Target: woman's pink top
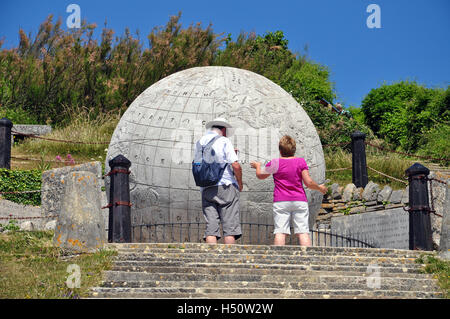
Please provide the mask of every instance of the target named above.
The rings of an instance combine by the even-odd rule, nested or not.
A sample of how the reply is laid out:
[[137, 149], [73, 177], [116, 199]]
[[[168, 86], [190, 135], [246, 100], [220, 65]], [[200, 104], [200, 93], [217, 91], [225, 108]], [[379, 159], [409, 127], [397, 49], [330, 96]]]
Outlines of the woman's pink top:
[[306, 161], [302, 158], [292, 158], [288, 159], [282, 158], [277, 158], [266, 164], [265, 171], [272, 174], [273, 176], [275, 186], [274, 189], [274, 195], [273, 202], [288, 201], [302, 201], [307, 202], [307, 198], [302, 183], [302, 170], [309, 170]]

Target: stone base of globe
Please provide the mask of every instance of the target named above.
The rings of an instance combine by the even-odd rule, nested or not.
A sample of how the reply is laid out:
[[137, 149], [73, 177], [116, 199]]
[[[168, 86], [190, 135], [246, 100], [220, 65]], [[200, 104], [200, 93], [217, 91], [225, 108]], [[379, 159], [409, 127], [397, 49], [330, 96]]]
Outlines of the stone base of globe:
[[[272, 210], [273, 188], [273, 179], [258, 180], [249, 163], [254, 160], [264, 163], [279, 156], [278, 147], [279, 139], [286, 134], [292, 136], [297, 142], [296, 156], [305, 158], [312, 178], [319, 183], [323, 183], [325, 178], [325, 164], [321, 143], [313, 124], [304, 110], [286, 91], [266, 78], [249, 71], [228, 67], [198, 67], [179, 72], [166, 77], [145, 90], [130, 106], [121, 119], [115, 130], [109, 146], [106, 163], [120, 153], [131, 161], [130, 185], [132, 208], [132, 222], [134, 226], [134, 241], [156, 241], [160, 242], [183, 241], [199, 241], [203, 236], [204, 229], [200, 190], [195, 184], [191, 171], [191, 165], [195, 144], [205, 132], [206, 122], [218, 117], [226, 118], [234, 127], [229, 138], [236, 149], [243, 169], [244, 190], [240, 195], [241, 218], [245, 242], [262, 243], [265, 235], [269, 244], [273, 237], [269, 225], [273, 224]], [[319, 192], [307, 190], [310, 213], [309, 227], [313, 229], [323, 196]], [[109, 187], [107, 178], [107, 191]]]

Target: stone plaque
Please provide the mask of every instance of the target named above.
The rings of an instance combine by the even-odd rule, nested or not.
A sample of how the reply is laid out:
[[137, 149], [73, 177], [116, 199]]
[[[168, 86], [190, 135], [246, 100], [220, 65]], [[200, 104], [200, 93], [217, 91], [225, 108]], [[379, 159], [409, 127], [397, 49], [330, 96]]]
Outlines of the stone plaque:
[[387, 210], [347, 216], [335, 217], [331, 218], [331, 232], [338, 234], [350, 234], [347, 236], [358, 238], [368, 238], [375, 243], [381, 248], [409, 249], [409, 213], [405, 211], [401, 207]]

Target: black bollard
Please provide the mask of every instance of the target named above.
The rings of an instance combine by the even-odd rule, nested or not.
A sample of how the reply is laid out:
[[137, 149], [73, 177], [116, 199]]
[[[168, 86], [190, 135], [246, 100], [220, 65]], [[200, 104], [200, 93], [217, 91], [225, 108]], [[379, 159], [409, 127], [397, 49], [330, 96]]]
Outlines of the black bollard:
[[109, 165], [112, 170], [106, 175], [110, 176], [110, 199], [108, 207], [109, 207], [109, 214], [108, 241], [116, 243], [127, 242], [131, 242], [131, 206], [130, 199], [129, 178], [131, 162], [122, 155], [118, 155], [113, 159], [109, 161]]
[[428, 193], [428, 176], [430, 172], [429, 169], [418, 163], [415, 163], [405, 171], [408, 177], [409, 185], [409, 246], [410, 250], [422, 250], [429, 251], [433, 250], [431, 223], [429, 202]]
[[367, 185], [368, 181], [367, 165], [366, 161], [365, 144], [365, 140], [366, 134], [359, 131], [356, 131], [350, 135], [352, 140], [351, 144], [352, 148], [352, 183], [357, 187], [363, 187], [363, 188]]
[[3, 168], [10, 169], [11, 153], [11, 131], [13, 124], [10, 120], [6, 118], [2, 118], [1, 120], [0, 118], [0, 168]]

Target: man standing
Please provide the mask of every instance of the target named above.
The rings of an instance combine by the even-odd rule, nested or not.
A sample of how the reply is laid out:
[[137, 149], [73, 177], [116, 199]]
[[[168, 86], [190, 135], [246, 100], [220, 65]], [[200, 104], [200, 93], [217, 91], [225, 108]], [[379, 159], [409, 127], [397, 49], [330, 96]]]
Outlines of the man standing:
[[220, 163], [226, 163], [227, 165], [220, 180], [214, 185], [201, 188], [202, 198], [202, 206], [203, 214], [207, 224], [205, 232], [204, 239], [207, 243], [217, 243], [217, 240], [221, 238], [219, 221], [222, 225], [225, 244], [234, 244], [236, 239], [240, 238], [242, 234], [240, 223], [240, 210], [239, 203], [240, 193], [243, 189], [242, 178], [242, 168], [238, 162], [238, 158], [230, 140], [227, 137], [227, 129], [232, 127], [224, 118], [218, 118], [205, 124], [208, 132], [196, 143], [195, 150], [195, 158], [197, 161], [202, 158], [202, 151], [205, 146], [215, 138], [211, 147], [214, 154], [214, 160]]

